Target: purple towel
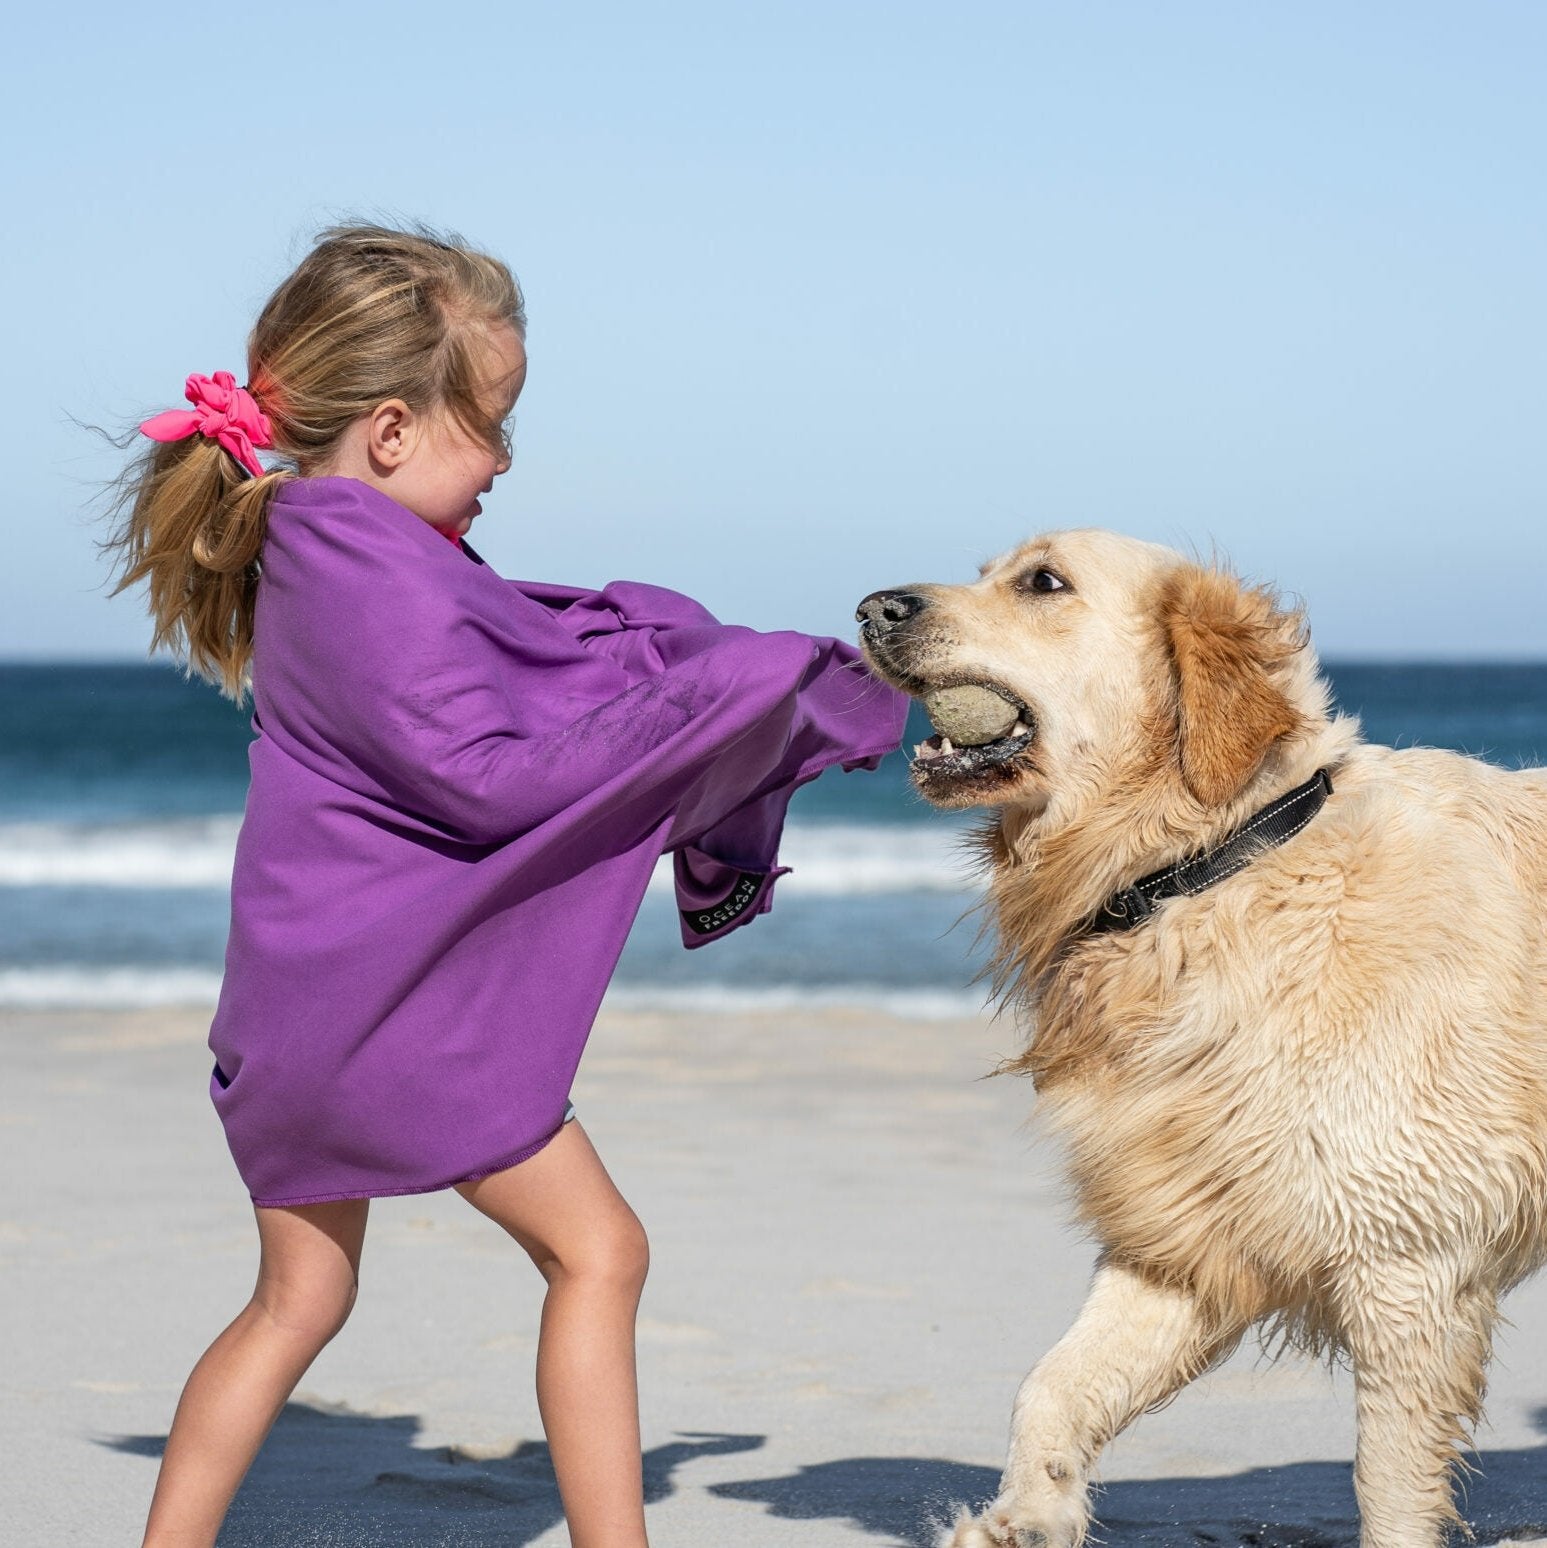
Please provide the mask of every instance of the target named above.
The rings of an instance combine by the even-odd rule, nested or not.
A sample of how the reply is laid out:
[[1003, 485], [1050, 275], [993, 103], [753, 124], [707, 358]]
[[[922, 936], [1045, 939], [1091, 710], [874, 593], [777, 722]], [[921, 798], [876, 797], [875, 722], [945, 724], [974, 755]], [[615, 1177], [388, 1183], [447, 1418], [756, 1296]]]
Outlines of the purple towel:
[[653, 586], [617, 582], [596, 593], [506, 580], [393, 500], [352, 479], [288, 482], [272, 505], [256, 606], [251, 784], [236, 856], [225, 976], [211, 1032], [212, 1094], [239, 1170], [256, 1203], [271, 1205], [428, 1191], [505, 1167], [535, 1152], [557, 1131], [585, 1040], [659, 854], [672, 850], [684, 944], [702, 946], [769, 909], [785, 807], [794, 789], [830, 764], [870, 768], [900, 741], [906, 699], [866, 675], [851, 647], [834, 640], [721, 625], [690, 598]]

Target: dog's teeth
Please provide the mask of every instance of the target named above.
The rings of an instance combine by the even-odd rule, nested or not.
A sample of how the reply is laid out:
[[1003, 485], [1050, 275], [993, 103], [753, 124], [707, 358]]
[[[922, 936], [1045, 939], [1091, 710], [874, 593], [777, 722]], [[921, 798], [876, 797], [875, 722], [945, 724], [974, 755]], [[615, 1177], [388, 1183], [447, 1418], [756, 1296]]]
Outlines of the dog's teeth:
[[1031, 729], [1024, 721], [1018, 721], [1009, 734], [1012, 739], [1023, 739], [1031, 734]]
[[941, 755], [949, 755], [953, 753], [955, 749], [951, 741], [948, 737], [942, 736], [940, 742], [940, 751]]

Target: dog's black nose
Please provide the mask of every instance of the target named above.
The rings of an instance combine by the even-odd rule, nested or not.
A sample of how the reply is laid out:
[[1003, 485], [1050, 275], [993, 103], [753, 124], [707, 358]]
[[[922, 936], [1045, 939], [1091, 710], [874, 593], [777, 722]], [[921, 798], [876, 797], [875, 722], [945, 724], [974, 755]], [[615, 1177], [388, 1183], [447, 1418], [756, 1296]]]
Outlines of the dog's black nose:
[[856, 612], [856, 621], [881, 631], [892, 629], [914, 617], [928, 605], [925, 598], [912, 592], [883, 590], [871, 593], [862, 600]]

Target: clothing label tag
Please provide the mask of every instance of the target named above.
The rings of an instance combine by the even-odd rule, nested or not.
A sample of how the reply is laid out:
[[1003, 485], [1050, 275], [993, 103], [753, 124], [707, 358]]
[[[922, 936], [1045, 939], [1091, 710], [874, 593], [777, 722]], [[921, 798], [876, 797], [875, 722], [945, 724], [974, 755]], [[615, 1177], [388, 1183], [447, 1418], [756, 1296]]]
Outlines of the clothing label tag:
[[755, 901], [767, 877], [757, 873], [741, 872], [731, 891], [721, 902], [709, 909], [680, 910], [689, 930], [698, 935], [708, 935], [714, 933], [740, 916]]

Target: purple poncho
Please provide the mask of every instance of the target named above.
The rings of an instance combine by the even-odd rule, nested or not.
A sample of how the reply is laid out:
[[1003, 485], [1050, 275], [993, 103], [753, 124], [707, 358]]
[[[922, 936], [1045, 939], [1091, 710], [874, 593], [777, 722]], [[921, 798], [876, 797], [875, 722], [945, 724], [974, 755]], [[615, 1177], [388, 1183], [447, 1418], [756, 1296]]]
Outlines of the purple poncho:
[[353, 479], [288, 482], [272, 505], [257, 600], [251, 785], [236, 855], [225, 976], [210, 1036], [213, 1098], [242, 1178], [259, 1205], [430, 1191], [517, 1163], [557, 1132], [582, 1048], [659, 854], [672, 850], [685, 945], [704, 945], [769, 908], [785, 806], [794, 789], [830, 764], [868, 768], [899, 742], [906, 700], [864, 673], [852, 648], [833, 640], [720, 625], [691, 599], [653, 586], [617, 582], [596, 593], [506, 580], [390, 498]]

